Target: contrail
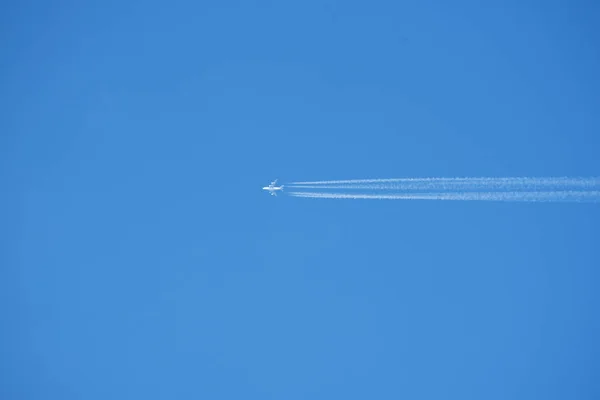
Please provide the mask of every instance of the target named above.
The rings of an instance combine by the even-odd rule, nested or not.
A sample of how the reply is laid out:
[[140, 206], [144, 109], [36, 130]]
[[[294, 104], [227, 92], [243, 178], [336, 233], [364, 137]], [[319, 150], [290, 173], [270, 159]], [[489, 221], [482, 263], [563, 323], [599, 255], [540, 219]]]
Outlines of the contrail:
[[463, 189], [507, 189], [514, 188], [527, 189], [556, 187], [565, 188], [591, 188], [600, 186], [600, 177], [585, 178], [575, 177], [460, 177], [452, 178], [408, 178], [340, 180], [293, 182], [287, 185], [299, 188], [317, 188], [344, 189], [348, 188], [359, 189], [427, 189], [432, 190]]
[[394, 194], [374, 194], [340, 193], [302, 192], [291, 192], [287, 194], [294, 197], [330, 199], [363, 199], [396, 200], [433, 200], [488, 201], [525, 202], [596, 202], [600, 201], [600, 191], [549, 191], [541, 192], [472, 192], [420, 193]]
[[429, 181], [427, 182], [387, 183], [355, 184], [347, 184], [299, 185], [295, 185], [289, 186], [295, 189], [303, 189], [366, 190], [401, 190], [405, 191], [412, 190], [433, 190], [437, 191], [446, 190], [472, 190], [530, 190], [532, 191], [537, 190], [584, 189], [600, 188], [600, 184], [596, 185], [592, 185], [588, 183], [571, 183], [565, 182], [560, 184], [554, 183], [526, 183], [522, 184], [511, 182], [492, 181], [488, 182], [470, 181], [433, 182]]
[[412, 200], [520, 201], [535, 202], [600, 202], [600, 177], [464, 177], [442, 178], [424, 178], [363, 179], [295, 182], [288, 184], [293, 190], [289, 195], [294, 197], [340, 199], [379, 199]]

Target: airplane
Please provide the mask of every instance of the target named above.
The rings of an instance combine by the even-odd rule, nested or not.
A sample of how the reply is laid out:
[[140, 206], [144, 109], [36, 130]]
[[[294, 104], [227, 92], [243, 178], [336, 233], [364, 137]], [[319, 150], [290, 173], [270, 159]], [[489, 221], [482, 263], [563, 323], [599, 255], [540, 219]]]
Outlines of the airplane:
[[277, 179], [268, 184], [270, 185], [262, 188], [262, 189], [267, 191], [270, 192], [271, 195], [276, 196], [276, 191], [283, 191], [283, 185], [279, 186], [280, 187], [276, 186], [277, 180]]

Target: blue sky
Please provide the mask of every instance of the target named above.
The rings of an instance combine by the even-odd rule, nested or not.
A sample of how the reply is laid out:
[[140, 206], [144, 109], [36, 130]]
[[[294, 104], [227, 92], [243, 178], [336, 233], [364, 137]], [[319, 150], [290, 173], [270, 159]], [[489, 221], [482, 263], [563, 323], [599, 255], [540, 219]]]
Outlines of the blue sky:
[[8, 399], [156, 399], [189, 398], [224, 399], [441, 399], [596, 399], [600, 397], [599, 246], [600, 210], [596, 204], [548, 204], [464, 202], [317, 200], [268, 195], [259, 189], [270, 181], [447, 176], [599, 176], [600, 86], [599, 3], [591, 1], [383, 1], [306, 1], [298, 2], [175, 1], [79, 2], [75, 5], [31, 1], [1, 5], [2, 62], [0, 66], [0, 177], [3, 189], [0, 237], [0, 397]]

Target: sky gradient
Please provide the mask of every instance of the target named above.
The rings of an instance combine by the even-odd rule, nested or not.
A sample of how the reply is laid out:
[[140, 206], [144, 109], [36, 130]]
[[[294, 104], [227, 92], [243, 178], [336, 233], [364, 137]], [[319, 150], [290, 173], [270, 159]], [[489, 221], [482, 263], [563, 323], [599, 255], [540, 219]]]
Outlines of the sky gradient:
[[152, 1], [81, 1], [73, 5], [32, 1], [0, 5], [0, 36], [3, 46], [0, 68], [0, 179], [2, 183], [0, 241], [0, 399], [307, 399], [600, 399], [600, 323], [599, 319], [600, 211], [598, 204], [548, 204], [473, 202], [328, 200], [270, 196], [260, 189], [270, 182], [373, 178], [479, 176], [600, 176], [599, 1], [440, 1], [175, 1], [171, 3]]

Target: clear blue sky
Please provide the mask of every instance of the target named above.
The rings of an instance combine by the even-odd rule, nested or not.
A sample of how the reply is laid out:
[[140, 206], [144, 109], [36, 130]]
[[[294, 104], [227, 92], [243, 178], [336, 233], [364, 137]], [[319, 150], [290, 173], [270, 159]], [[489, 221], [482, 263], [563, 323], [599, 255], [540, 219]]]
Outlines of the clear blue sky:
[[320, 200], [270, 196], [259, 189], [270, 181], [448, 176], [600, 176], [600, 84], [600, 1], [347, 1], [307, 0], [303, 1], [148, 1], [10, 2], [0, 7], [0, 179], [2, 183], [0, 237], [0, 399], [596, 399], [600, 398], [600, 292], [600, 207], [596, 204], [558, 204]]

